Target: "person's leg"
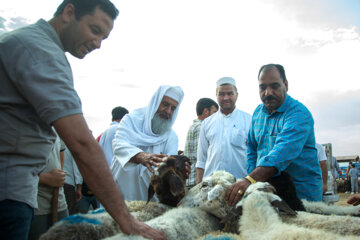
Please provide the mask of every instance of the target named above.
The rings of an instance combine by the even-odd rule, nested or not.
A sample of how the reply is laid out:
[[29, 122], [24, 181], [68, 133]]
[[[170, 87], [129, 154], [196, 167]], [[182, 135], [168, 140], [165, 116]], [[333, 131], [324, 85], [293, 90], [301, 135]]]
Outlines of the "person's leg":
[[[29, 236], [29, 240], [38, 240], [42, 234], [44, 234], [52, 225], [52, 218], [51, 214], [47, 214], [43, 215], [35, 215], [33, 221], [32, 220]], [[58, 219], [58, 221], [68, 216], [68, 210], [66, 209], [67, 210], [59, 211], [57, 215]]]
[[355, 179], [353, 178], [351, 178], [351, 193], [354, 193], [355, 187]]
[[67, 184], [64, 184], [64, 192], [66, 200], [68, 206], [69, 214], [72, 215], [78, 213], [77, 205], [76, 202], [76, 198], [75, 187], [71, 185]]
[[358, 179], [359, 178], [355, 178], [355, 193], [358, 193], [359, 192]]
[[77, 204], [78, 208], [80, 213], [87, 213], [89, 209], [90, 204], [90, 200], [88, 196], [84, 196], [84, 194], [81, 199]]
[[92, 196], [91, 199], [91, 203], [92, 207], [94, 210], [98, 208], [99, 208], [99, 202], [95, 196]]
[[20, 202], [12, 200], [2, 200], [0, 203], [0, 239], [13, 239], [20, 240], [24, 239], [24, 240], [28, 239], [29, 230], [34, 213], [33, 209], [25, 203]]
[[[51, 214], [47, 214], [43, 215], [35, 215], [31, 224], [29, 235], [29, 240], [38, 240], [41, 235], [47, 231], [47, 229], [49, 229], [51, 225]], [[49, 220], [50, 218], [50, 222]]]

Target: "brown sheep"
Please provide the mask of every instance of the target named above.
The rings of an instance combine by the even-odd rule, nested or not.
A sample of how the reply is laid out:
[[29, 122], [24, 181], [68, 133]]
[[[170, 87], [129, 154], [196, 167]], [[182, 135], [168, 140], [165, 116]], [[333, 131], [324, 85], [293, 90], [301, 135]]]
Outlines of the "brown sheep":
[[180, 200], [184, 197], [185, 193], [185, 181], [187, 177], [186, 172], [185, 163], [187, 162], [191, 165], [189, 158], [185, 156], [176, 155], [172, 155], [167, 158], [167, 161], [162, 164], [155, 170], [155, 174], [151, 177], [149, 186], [148, 191], [148, 203], [155, 193], [160, 202], [167, 205], [176, 207]]

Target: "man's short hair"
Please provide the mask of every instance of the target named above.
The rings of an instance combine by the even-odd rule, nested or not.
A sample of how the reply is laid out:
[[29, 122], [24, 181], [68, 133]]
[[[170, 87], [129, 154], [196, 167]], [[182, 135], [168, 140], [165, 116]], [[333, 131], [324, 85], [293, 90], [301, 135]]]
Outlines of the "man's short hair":
[[112, 121], [119, 120], [121, 120], [124, 116], [125, 115], [130, 112], [125, 108], [120, 106], [116, 107], [112, 110]]
[[209, 111], [211, 107], [214, 106], [218, 109], [219, 107], [217, 103], [213, 100], [209, 98], [202, 98], [198, 100], [196, 107], [196, 111], [198, 116], [199, 116], [203, 113], [204, 109], [209, 109]]
[[266, 71], [273, 67], [277, 68], [277, 69], [279, 72], [283, 81], [283, 82], [287, 81], [287, 80], [284, 68], [282, 65], [278, 64], [274, 64], [270, 63], [272, 64], [267, 64], [262, 66], [259, 71], [258, 74], [258, 81], [260, 76], [260, 75], [262, 71]]
[[80, 20], [83, 16], [89, 14], [93, 14], [96, 7], [98, 6], [114, 20], [115, 20], [119, 13], [119, 11], [115, 6], [113, 3], [108, 0], [64, 0], [59, 6], [56, 11], [54, 15], [55, 17], [63, 13], [64, 9], [67, 4], [71, 4], [74, 5], [75, 9], [75, 16], [76, 20]]

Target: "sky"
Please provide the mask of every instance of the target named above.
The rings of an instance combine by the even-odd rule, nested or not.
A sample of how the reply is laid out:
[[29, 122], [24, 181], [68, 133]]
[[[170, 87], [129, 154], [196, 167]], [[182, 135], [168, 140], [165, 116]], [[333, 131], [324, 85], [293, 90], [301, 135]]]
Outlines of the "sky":
[[[279, 63], [285, 67], [289, 85], [288, 94], [306, 105], [311, 112], [315, 122], [315, 135], [318, 143], [332, 143], [334, 156], [360, 155], [360, 80], [359, 76], [360, 44], [360, 0], [254, 0], [250, 1], [234, 0], [151, 0], [112, 0], [120, 11], [109, 38], [102, 42], [101, 49], [94, 51], [81, 60], [67, 54], [73, 70], [75, 88], [82, 100], [84, 116], [95, 137], [105, 130], [111, 122], [111, 109], [117, 106], [124, 106], [130, 111], [147, 105], [156, 89], [163, 84], [181, 86], [185, 94], [174, 128], [179, 138], [179, 150], [184, 148], [187, 130], [196, 116], [195, 105], [201, 97], [209, 97], [215, 100], [216, 80], [227, 75], [236, 79], [239, 95], [236, 106], [240, 109], [252, 114], [257, 105], [261, 103], [258, 92], [257, 74], [260, 67], [268, 63]], [[0, 0], [0, 34], [37, 21], [40, 17], [47, 20], [51, 18], [61, 0]]]

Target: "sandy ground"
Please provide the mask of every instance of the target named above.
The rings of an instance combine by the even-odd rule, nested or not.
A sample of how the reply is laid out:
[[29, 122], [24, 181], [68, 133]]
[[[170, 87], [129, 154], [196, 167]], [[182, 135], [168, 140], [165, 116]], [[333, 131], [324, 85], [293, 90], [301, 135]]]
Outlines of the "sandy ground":
[[[343, 193], [338, 193], [339, 197], [339, 201], [335, 203], [335, 205], [346, 206], [352, 206], [346, 203], [346, 202], [351, 196], [351, 194]], [[360, 205], [359, 206], [360, 208]]]

